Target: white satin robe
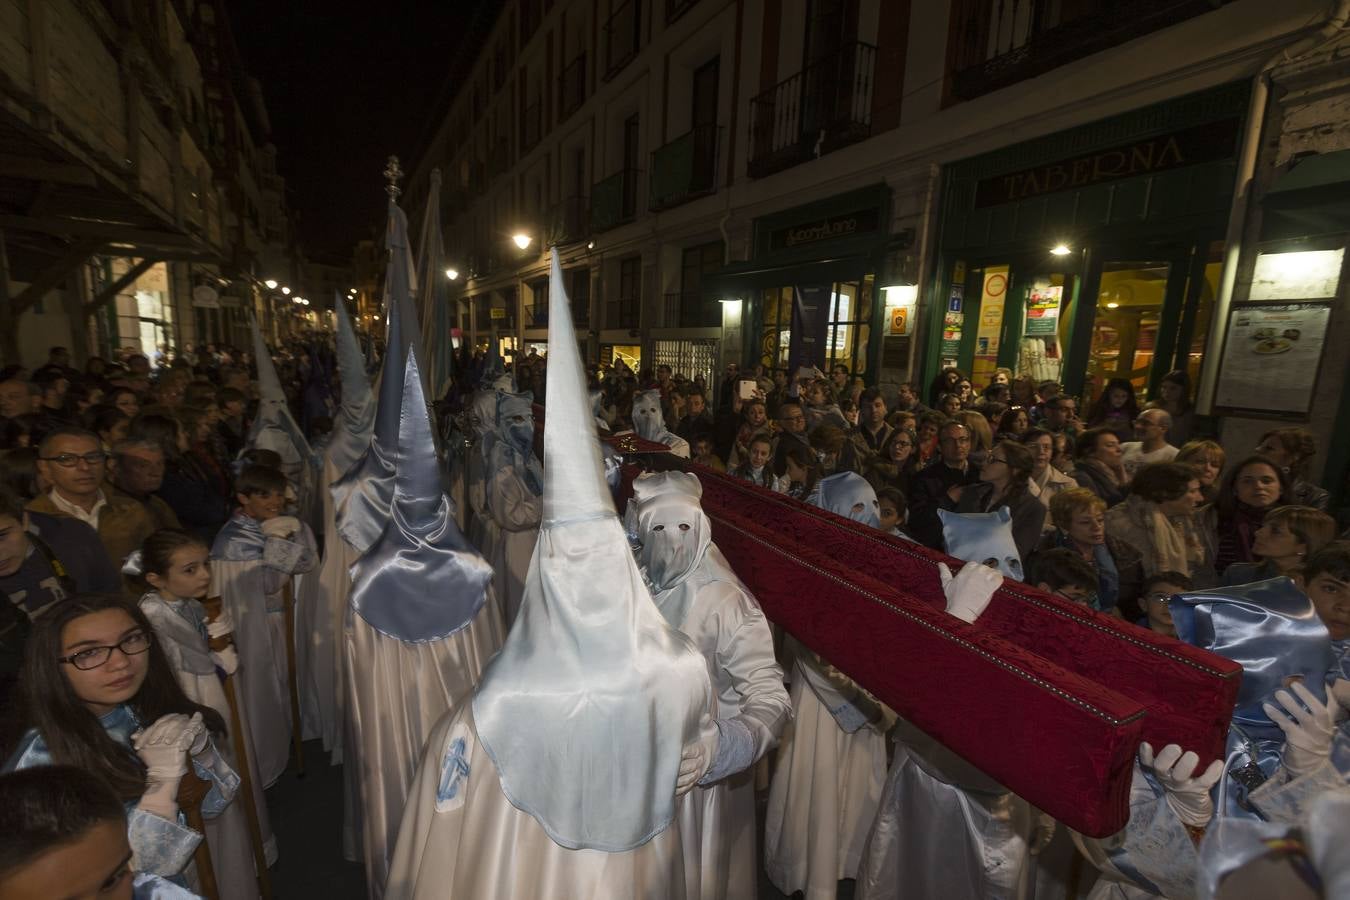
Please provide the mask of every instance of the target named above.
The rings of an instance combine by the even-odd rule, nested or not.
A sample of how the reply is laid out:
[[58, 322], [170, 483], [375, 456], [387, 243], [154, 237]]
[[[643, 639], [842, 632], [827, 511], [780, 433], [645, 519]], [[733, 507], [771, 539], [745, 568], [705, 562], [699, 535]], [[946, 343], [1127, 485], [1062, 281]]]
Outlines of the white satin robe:
[[534, 494], [513, 466], [505, 466], [492, 473], [485, 490], [486, 513], [481, 521], [481, 553], [494, 570], [494, 589], [508, 630], [514, 621], [522, 602], [526, 577], [537, 540], [543, 505], [542, 496]]
[[[758, 761], [777, 741], [791, 714], [790, 701], [783, 685], [783, 673], [775, 658], [772, 635], [757, 602], [742, 585], [715, 546], [710, 546], [704, 561], [681, 584], [653, 595], [655, 603], [669, 623], [691, 638], [707, 661], [713, 688], [718, 700], [717, 718], [738, 718], [749, 727], [754, 738], [754, 761]], [[754, 763], [748, 769], [708, 786], [696, 786], [683, 800], [677, 819], [682, 836], [689, 900], [734, 900], [757, 897], [758, 854], [754, 783]]]
[[357, 555], [337, 532], [334, 506], [329, 486], [342, 476], [326, 456], [323, 468], [322, 488], [318, 493], [324, 541], [322, 560], [317, 571], [299, 579], [296, 612], [296, 649], [303, 732], [305, 740], [320, 738], [333, 766], [342, 764], [344, 722], [343, 655], [340, 651], [344, 620], [343, 613], [350, 590], [349, 568]]
[[1036, 830], [1035, 812], [1029, 804], [910, 724], [901, 722], [899, 740], [876, 820], [867, 839], [856, 887], [857, 900], [1008, 900], [1032, 897], [1034, 859], [1029, 856], [1029, 842]]
[[[291, 725], [287, 650], [282, 592], [284, 584], [294, 576], [263, 565], [262, 559], [241, 561], [211, 559], [211, 594], [220, 596], [235, 625], [234, 637], [240, 665], [235, 673], [237, 698], [250, 712], [250, 744], [260, 787], [270, 787], [285, 770], [290, 757]], [[305, 539], [312, 551], [313, 539], [306, 527]], [[311, 555], [307, 562], [311, 567], [316, 559]]]
[[567, 849], [555, 843], [534, 818], [512, 805], [502, 790], [499, 771], [477, 737], [471, 702], [465, 702], [441, 721], [429, 739], [404, 812], [385, 893], [386, 900], [680, 900], [687, 900], [681, 829], [672, 825], [639, 847], [622, 853]]
[[349, 615], [345, 638], [347, 674], [347, 710], [352, 740], [347, 766], [359, 774], [361, 855], [366, 869], [368, 895], [374, 900], [381, 898], [401, 818], [427, 737], [443, 717], [468, 704], [487, 661], [499, 650], [505, 635], [500, 611], [489, 586], [487, 599], [473, 620], [457, 633], [438, 641], [410, 644], [380, 633], [354, 612]]
[[[142, 597], [138, 603], [154, 629], [157, 643], [166, 656], [184, 692], [191, 701], [216, 710], [228, 728], [232, 727], [231, 710], [206, 643], [194, 626], [179, 610], [183, 601], [168, 601], [155, 592]], [[258, 894], [247, 809], [242, 799], [238, 797], [216, 818], [203, 820], [221, 900], [256, 900]], [[277, 860], [277, 844], [271, 830], [263, 794], [255, 767], [248, 761], [266, 861], [270, 866]], [[233, 741], [232, 737], [216, 740], [217, 751], [239, 772], [243, 763], [235, 758]], [[240, 703], [239, 716], [244, 746], [248, 746], [247, 710]]]
[[804, 667], [815, 663], [815, 657], [802, 649], [794, 666], [791, 688], [793, 720], [784, 734], [771, 787], [766, 818], [765, 867], [770, 880], [782, 893], [805, 892], [805, 900], [835, 900], [838, 880], [856, 877], [864, 843], [877, 811], [886, 775], [885, 736], [868, 724], [848, 734], [838, 724], [816, 690], [825, 690], [825, 677], [818, 671], [807, 672]]

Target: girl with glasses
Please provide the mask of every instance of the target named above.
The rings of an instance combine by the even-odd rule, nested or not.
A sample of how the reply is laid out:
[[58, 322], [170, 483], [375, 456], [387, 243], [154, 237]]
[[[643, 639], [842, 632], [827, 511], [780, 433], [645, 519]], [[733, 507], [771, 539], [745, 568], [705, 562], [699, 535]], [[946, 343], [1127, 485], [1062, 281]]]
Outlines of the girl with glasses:
[[177, 804], [179, 782], [191, 764], [197, 775], [212, 785], [202, 804], [203, 817], [214, 818], [224, 811], [236, 792], [240, 779], [216, 751], [212, 738], [225, 735], [225, 723], [215, 711], [190, 701], [182, 691], [146, 617], [130, 600], [115, 594], [81, 594], [63, 602], [35, 623], [27, 644], [21, 678], [20, 712], [28, 728], [3, 767], [6, 772], [44, 765], [72, 765], [95, 774], [112, 786], [128, 810], [127, 826], [135, 870], [165, 876], [182, 874], [202, 836], [186, 826]]

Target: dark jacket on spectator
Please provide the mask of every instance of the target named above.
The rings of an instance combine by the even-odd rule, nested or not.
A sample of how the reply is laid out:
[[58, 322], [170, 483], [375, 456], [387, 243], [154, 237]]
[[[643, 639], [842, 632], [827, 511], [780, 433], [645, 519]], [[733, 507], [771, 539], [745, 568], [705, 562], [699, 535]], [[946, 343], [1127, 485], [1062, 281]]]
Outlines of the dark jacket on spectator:
[[951, 499], [947, 492], [953, 486], [974, 484], [979, 481], [978, 468], [968, 463], [964, 472], [949, 467], [939, 457], [915, 475], [911, 482], [911, 493], [909, 499], [909, 512], [906, 529], [917, 541], [933, 549], [942, 550], [944, 543], [941, 523], [937, 513], [938, 509], [956, 510], [956, 502]]

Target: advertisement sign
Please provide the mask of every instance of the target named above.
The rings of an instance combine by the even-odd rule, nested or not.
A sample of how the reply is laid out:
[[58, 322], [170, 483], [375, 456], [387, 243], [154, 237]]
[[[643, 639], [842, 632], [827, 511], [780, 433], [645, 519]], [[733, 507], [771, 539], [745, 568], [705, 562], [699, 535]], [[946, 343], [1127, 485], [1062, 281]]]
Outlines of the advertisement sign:
[[1063, 286], [1036, 284], [1029, 293], [1026, 308], [1026, 322], [1024, 334], [1028, 336], [1053, 336], [1057, 334]]
[[1317, 374], [1319, 370], [1331, 308], [1330, 303], [1291, 303], [1241, 306], [1232, 309], [1215, 401], [1216, 405], [1228, 411], [1242, 410], [1268, 414], [1306, 416], [1310, 410]]

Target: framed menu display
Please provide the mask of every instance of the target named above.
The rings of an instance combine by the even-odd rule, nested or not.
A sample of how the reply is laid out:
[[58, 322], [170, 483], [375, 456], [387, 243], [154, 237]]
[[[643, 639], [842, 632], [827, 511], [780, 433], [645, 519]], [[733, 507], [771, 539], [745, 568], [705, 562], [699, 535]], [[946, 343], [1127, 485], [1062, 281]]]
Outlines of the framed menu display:
[[1243, 305], [1232, 308], [1215, 400], [1220, 412], [1251, 413], [1264, 416], [1299, 418], [1309, 414], [1324, 347], [1331, 310], [1330, 302], [1296, 302]]

